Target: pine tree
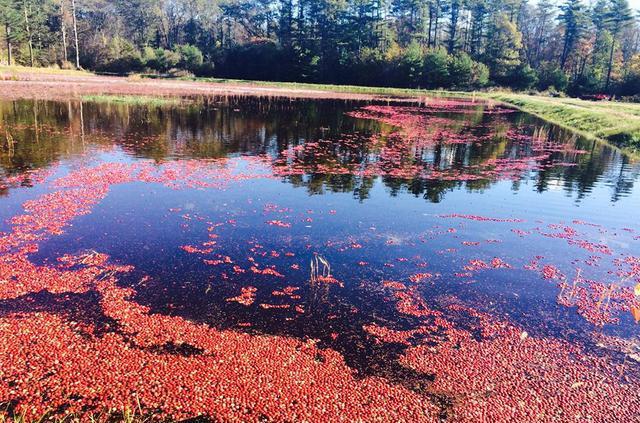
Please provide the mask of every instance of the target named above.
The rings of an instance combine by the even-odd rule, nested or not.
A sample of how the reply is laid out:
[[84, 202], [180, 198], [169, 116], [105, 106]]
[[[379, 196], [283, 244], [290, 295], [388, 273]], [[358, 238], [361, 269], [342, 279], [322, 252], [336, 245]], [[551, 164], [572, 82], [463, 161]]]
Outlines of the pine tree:
[[615, 49], [620, 35], [624, 28], [628, 26], [633, 19], [633, 16], [628, 4], [627, 0], [611, 0], [610, 8], [605, 18], [606, 23], [612, 36], [605, 87], [605, 91], [609, 89]]
[[521, 63], [520, 56], [520, 50], [522, 47], [522, 37], [515, 24], [512, 22], [507, 14], [503, 12], [497, 15], [493, 20], [489, 29], [487, 37], [487, 45], [484, 57], [486, 62], [490, 69], [492, 77], [499, 82], [504, 82]]
[[563, 48], [560, 57], [560, 68], [564, 70], [568, 58], [585, 31], [587, 21], [585, 12], [580, 0], [568, 0], [565, 4], [560, 7], [561, 13], [558, 18], [562, 27], [564, 32], [563, 37]]
[[0, 0], [0, 24], [4, 27], [7, 53], [7, 64], [14, 64], [14, 47], [21, 42], [24, 37], [23, 28], [21, 24], [22, 20], [19, 11], [18, 4], [13, 0]]

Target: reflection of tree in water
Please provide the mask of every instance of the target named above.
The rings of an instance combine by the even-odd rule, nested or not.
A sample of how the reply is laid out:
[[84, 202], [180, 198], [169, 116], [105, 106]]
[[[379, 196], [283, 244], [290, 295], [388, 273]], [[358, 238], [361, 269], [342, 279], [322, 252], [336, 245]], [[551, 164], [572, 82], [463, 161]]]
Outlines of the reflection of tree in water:
[[68, 104], [57, 104], [35, 101], [18, 101], [14, 102], [0, 102], [0, 139], [2, 146], [0, 150], [0, 165], [6, 175], [13, 175], [27, 170], [43, 168], [69, 154], [80, 154], [83, 150], [80, 140], [68, 125], [73, 116], [68, 114]]
[[630, 158], [616, 149], [604, 146], [596, 141], [577, 139], [575, 148], [589, 151], [589, 154], [577, 155], [570, 160], [575, 166], [553, 168], [542, 170], [537, 174], [536, 187], [539, 192], [547, 191], [550, 183], [560, 186], [569, 194], [575, 194], [576, 200], [580, 201], [590, 194], [595, 184], [604, 180], [613, 188], [611, 199], [615, 202], [632, 192], [634, 181], [639, 177], [639, 168], [631, 162]]
[[640, 177], [640, 168], [630, 163], [629, 157], [623, 155], [621, 158], [622, 163], [616, 177], [612, 195], [612, 202], [616, 202], [623, 196], [632, 192], [634, 185], [634, 181]]
[[353, 193], [353, 197], [359, 201], [363, 201], [369, 198], [371, 189], [375, 186], [375, 177], [361, 177], [345, 174], [338, 175], [320, 174], [314, 174], [310, 175], [295, 175], [287, 176], [283, 179], [295, 187], [305, 187], [310, 195], [321, 195], [328, 191], [332, 192]]
[[[458, 171], [463, 176], [458, 180], [437, 177], [396, 177], [384, 175], [380, 178], [392, 196], [407, 192], [434, 202], [441, 202], [446, 192], [460, 188], [465, 188], [471, 191], [479, 191], [487, 188], [501, 178], [492, 177], [464, 180], [465, 173], [473, 174], [473, 169], [484, 168], [491, 169], [490, 162], [495, 159], [526, 158], [530, 157], [538, 162], [538, 166], [521, 170], [520, 178], [506, 177], [513, 179], [512, 188], [515, 192], [520, 189], [521, 178], [535, 178], [537, 189], [541, 192], [548, 190], [550, 181], [562, 184], [568, 193], [576, 193], [578, 200], [588, 194], [596, 183], [606, 176], [615, 187], [611, 200], [616, 201], [622, 195], [629, 193], [638, 174], [637, 168], [629, 164], [629, 158], [618, 151], [601, 143], [580, 138], [561, 128], [550, 126], [535, 118], [520, 114], [507, 115], [510, 120], [506, 120], [505, 115], [479, 114], [460, 115], [450, 129], [456, 129], [455, 135], [458, 140], [473, 134], [468, 143], [449, 143], [444, 139], [430, 146], [414, 150], [408, 144], [394, 150], [402, 152], [400, 158], [391, 163], [387, 168], [406, 169], [406, 175], [411, 173], [411, 166], [420, 165], [427, 169]], [[325, 189], [337, 192], [356, 191], [363, 181], [362, 177], [342, 175], [338, 178], [328, 173], [315, 173], [309, 178], [291, 177], [297, 187], [304, 183], [311, 194], [323, 193]], [[318, 154], [304, 158], [302, 163], [313, 163], [317, 168], [319, 159], [329, 163], [345, 163], [344, 157], [338, 154], [342, 151], [331, 146]], [[544, 150], [518, 139], [512, 139], [510, 130], [528, 127], [528, 135], [549, 148], [549, 158], [536, 159]], [[393, 148], [394, 139], [383, 132], [382, 139]], [[485, 142], [473, 142], [474, 137], [484, 137]], [[370, 160], [371, 148], [364, 157]], [[612, 167], [619, 170], [615, 176], [611, 171]], [[587, 154], [580, 154], [575, 150], [584, 150]]]
[[[576, 149], [586, 150], [587, 154], [553, 152], [549, 160], [577, 164], [573, 166], [555, 166], [535, 171], [536, 190], [543, 192], [552, 185], [562, 187], [580, 199], [588, 195], [595, 184], [604, 177], [613, 188], [612, 200], [616, 201], [631, 191], [638, 172], [620, 152], [602, 144], [573, 136], [561, 129], [547, 125], [534, 118], [517, 113], [505, 115], [483, 113], [482, 106], [460, 114], [437, 113], [448, 120], [447, 133], [465, 142], [448, 143], [446, 137], [424, 145], [403, 145], [394, 134], [395, 128], [376, 121], [350, 118], [344, 113], [361, 107], [362, 103], [346, 101], [320, 101], [297, 99], [271, 99], [230, 96], [198, 99], [189, 105], [156, 107], [145, 107], [122, 104], [67, 102], [18, 101], [0, 103], [0, 165], [7, 176], [33, 169], [45, 168], [58, 160], [83, 154], [88, 147], [117, 145], [130, 154], [159, 161], [185, 157], [196, 158], [217, 158], [232, 154], [265, 154], [276, 158], [288, 149], [310, 142], [319, 142], [319, 147], [300, 164], [309, 168], [306, 175], [285, 175], [284, 180], [313, 194], [332, 192], [350, 192], [360, 201], [367, 199], [378, 174], [360, 175], [355, 172], [342, 172], [341, 168], [357, 169], [375, 162], [383, 169], [396, 169], [403, 177], [384, 176], [380, 179], [393, 196], [405, 192], [433, 201], [441, 201], [446, 192], [457, 189], [483, 190], [496, 181], [491, 179], [451, 181], [439, 178], [437, 172], [432, 179], [410, 174], [413, 169], [465, 172], [484, 166], [493, 159], [536, 156], [531, 145], [510, 137], [510, 130], [525, 128], [548, 144], [567, 144]], [[381, 145], [401, 154], [391, 162], [386, 162], [380, 151]], [[367, 141], [377, 133], [378, 143]], [[513, 189], [518, 191], [520, 184], [514, 180]], [[437, 133], [438, 125], [426, 131]], [[484, 137], [482, 143], [472, 141]]]

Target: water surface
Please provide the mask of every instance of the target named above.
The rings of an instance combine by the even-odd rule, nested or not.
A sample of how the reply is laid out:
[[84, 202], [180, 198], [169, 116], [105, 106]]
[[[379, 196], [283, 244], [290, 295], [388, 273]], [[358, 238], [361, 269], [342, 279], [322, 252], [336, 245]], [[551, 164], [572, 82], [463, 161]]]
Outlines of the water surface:
[[[626, 361], [623, 351], [602, 347], [602, 335], [634, 344], [638, 335], [632, 291], [640, 276], [639, 164], [612, 147], [577, 136], [522, 113], [482, 102], [433, 99], [414, 104], [373, 103], [227, 97], [201, 99], [188, 105], [151, 107], [91, 103], [26, 101], [0, 102], [0, 121], [4, 142], [0, 161], [3, 177], [0, 206], [1, 230], [11, 231], [11, 218], [22, 213], [24, 203], [57, 189], [61, 179], [73, 184], [86, 178], [90, 186], [109, 186], [89, 212], [75, 217], [62, 233], [47, 238], [29, 258], [36, 264], [55, 265], [60, 257], [95, 251], [109, 255], [111, 261], [136, 268], [119, 279], [120, 286], [135, 288], [135, 301], [150, 308], [151, 313], [179, 316], [220, 329], [318, 340], [320, 347], [336, 349], [359, 375], [379, 375], [406, 386], [429, 378], [398, 364], [408, 344], [381, 341], [369, 330], [372, 325], [400, 331], [419, 327], [421, 319], [415, 314], [399, 312], [390, 282], [404, 284], [434, 309], [463, 326], [468, 323], [449, 306], [462, 304], [515, 325], [531, 336], [550, 337], [577, 343], [592, 351]], [[28, 299], [0, 300], [0, 314], [38, 310], [56, 313], [76, 307], [78, 317], [100, 326], [101, 315], [82, 311], [98, 301], [90, 295], [81, 300], [53, 295], [35, 295]], [[310, 263], [319, 266], [319, 282]], [[409, 344], [421, 342], [417, 334]]]

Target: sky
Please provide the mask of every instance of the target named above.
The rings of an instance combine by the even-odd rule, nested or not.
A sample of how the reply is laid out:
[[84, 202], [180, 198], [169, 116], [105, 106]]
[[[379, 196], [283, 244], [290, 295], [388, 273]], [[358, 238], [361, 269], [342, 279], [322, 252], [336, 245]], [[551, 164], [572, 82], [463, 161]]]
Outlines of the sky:
[[628, 0], [628, 2], [631, 8], [637, 10], [639, 10], [640, 8], [640, 0]]
[[[629, 5], [632, 9], [639, 10], [640, 10], [640, 0], [628, 0]], [[588, 3], [594, 2], [595, 4], [595, 0], [589, 1], [591, 0], [587, 0], [583, 2], [586, 4], [590, 4]]]
[[[640, 0], [628, 0], [629, 5], [632, 9], [640, 11]], [[589, 5], [589, 4], [593, 3], [597, 0], [582, 0], [583, 4]], [[564, 0], [556, 0], [556, 4], [560, 4], [564, 3]], [[530, 0], [529, 3], [531, 4], [535, 4], [537, 0]]]
[[[640, 10], [640, 0], [628, 0], [629, 5], [632, 9], [636, 10]], [[595, 0], [582, 0], [583, 4], [587, 4], [595, 3]], [[556, 0], [556, 4], [560, 4], [564, 3], [564, 0]], [[531, 4], [535, 4], [538, 0], [530, 0], [529, 3]]]

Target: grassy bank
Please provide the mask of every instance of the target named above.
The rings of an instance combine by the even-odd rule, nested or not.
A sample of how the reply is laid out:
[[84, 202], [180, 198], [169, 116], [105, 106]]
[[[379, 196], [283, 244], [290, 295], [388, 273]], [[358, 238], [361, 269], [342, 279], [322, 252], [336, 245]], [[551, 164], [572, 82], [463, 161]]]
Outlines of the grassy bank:
[[640, 148], [640, 104], [604, 101], [599, 102], [565, 98], [556, 98], [497, 92], [495, 93], [482, 93], [481, 96], [505, 103], [550, 122], [574, 131], [586, 137], [600, 139], [620, 147], [637, 152]]
[[434, 97], [472, 96], [478, 94], [473, 92], [438, 90], [408, 89], [406, 88], [376, 87], [345, 85], [321, 84], [309, 83], [285, 82], [259, 81], [216, 78], [179, 78], [180, 80], [191, 81], [205, 82], [217, 84], [225, 84], [240, 85], [250, 87], [276, 88], [294, 90], [305, 90], [344, 93], [406, 97], [423, 97], [427, 96]]
[[56, 75], [79, 76], [88, 76], [93, 74], [87, 71], [81, 70], [67, 69], [34, 67], [14, 66], [0, 65], [0, 75], [5, 76], [14, 76], [18, 77], [22, 75]]
[[84, 95], [81, 100], [92, 102], [115, 104], [130, 105], [164, 106], [169, 105], [177, 105], [182, 104], [187, 100], [176, 97], [145, 96], [136, 95]]

